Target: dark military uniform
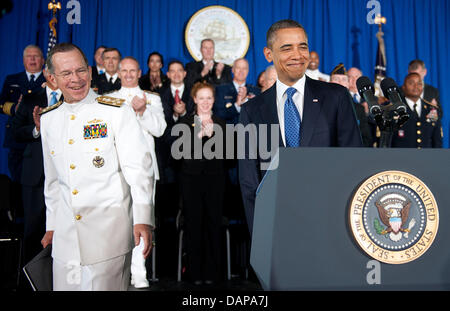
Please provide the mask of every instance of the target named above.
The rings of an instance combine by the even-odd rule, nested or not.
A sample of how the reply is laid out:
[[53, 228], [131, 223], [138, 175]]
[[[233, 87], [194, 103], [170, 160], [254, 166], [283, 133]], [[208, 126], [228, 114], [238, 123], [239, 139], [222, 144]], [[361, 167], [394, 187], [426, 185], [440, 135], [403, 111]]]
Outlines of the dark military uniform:
[[8, 75], [5, 80], [0, 98], [0, 105], [2, 105], [3, 111], [6, 114], [10, 116], [6, 124], [4, 144], [3, 147], [10, 149], [8, 156], [8, 167], [13, 181], [19, 182], [21, 174], [22, 158], [22, 154], [26, 144], [15, 142], [11, 129], [11, 122], [16, 110], [17, 103], [21, 95], [34, 94], [42, 89], [42, 84], [46, 81], [42, 73], [36, 78], [34, 82], [30, 82], [25, 71], [16, 74]]
[[442, 129], [440, 120], [435, 121], [426, 117], [431, 111], [433, 107], [421, 101], [422, 109], [420, 118], [408, 105], [407, 107], [408, 113], [410, 116], [409, 120], [398, 130], [394, 131], [392, 143], [392, 147], [397, 148], [442, 148]]

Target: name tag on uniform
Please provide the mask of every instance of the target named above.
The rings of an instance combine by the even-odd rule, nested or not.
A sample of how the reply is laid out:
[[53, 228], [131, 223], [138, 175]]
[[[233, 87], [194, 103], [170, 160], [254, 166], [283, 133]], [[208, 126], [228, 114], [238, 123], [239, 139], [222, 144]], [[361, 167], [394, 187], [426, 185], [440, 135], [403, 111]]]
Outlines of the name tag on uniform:
[[84, 139], [88, 139], [105, 138], [108, 136], [107, 133], [107, 124], [105, 123], [97, 123], [99, 124], [94, 124], [84, 125]]

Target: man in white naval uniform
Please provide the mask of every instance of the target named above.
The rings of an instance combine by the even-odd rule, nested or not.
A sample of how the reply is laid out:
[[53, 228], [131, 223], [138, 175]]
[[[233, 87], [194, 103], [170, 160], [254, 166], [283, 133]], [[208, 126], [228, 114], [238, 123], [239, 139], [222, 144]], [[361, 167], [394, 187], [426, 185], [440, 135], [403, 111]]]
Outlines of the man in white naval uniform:
[[148, 256], [151, 249], [152, 206], [153, 182], [151, 156], [141, 130], [132, 110], [126, 105], [121, 105], [122, 100], [106, 97], [99, 98], [90, 88], [91, 71], [84, 53], [73, 44], [63, 43], [55, 46], [48, 55], [47, 64], [50, 73], [49, 78], [61, 89], [65, 100], [41, 111], [40, 125], [43, 149], [45, 178], [44, 192], [47, 209], [45, 234], [42, 240], [44, 248], [52, 242], [53, 272], [53, 290], [127, 290], [130, 279], [130, 269], [131, 253], [142, 237], [144, 242], [144, 257]]
[[[138, 61], [132, 57], [124, 57], [119, 64], [119, 68], [118, 75], [122, 82], [120, 90], [110, 94], [111, 97], [125, 99], [124, 104], [130, 106], [134, 111], [148, 145], [152, 159], [152, 171], [154, 175], [154, 181], [153, 188], [155, 190], [156, 182], [159, 178], [159, 175], [155, 150], [155, 146], [154, 137], [158, 137], [162, 136], [167, 126], [161, 101], [159, 94], [143, 91], [139, 86], [139, 79], [141, 76], [141, 72]], [[142, 254], [143, 248], [143, 243], [141, 243], [133, 249], [131, 267], [131, 284], [138, 288], [150, 287], [146, 274], [145, 260]], [[154, 205], [154, 196], [155, 192], [153, 192], [152, 205]], [[152, 221], [154, 224], [154, 214], [152, 214]]]

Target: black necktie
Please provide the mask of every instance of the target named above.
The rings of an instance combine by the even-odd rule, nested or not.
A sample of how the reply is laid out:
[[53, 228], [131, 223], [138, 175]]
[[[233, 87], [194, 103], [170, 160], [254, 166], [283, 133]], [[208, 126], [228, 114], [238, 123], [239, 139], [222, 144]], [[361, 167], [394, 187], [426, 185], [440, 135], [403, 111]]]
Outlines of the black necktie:
[[417, 118], [419, 118], [418, 112], [416, 108], [417, 108], [417, 104], [416, 102], [413, 106], [415, 114], [416, 114]]
[[110, 85], [113, 85], [113, 77], [110, 77], [109, 81]]
[[36, 75], [32, 74], [30, 76], [30, 82], [31, 84], [35, 82], [35, 76]]

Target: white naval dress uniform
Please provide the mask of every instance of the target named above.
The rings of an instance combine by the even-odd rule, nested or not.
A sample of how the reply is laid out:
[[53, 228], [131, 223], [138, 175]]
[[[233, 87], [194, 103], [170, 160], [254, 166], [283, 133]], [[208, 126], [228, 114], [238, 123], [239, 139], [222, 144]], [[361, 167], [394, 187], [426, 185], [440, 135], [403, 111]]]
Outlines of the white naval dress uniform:
[[152, 198], [153, 194], [153, 177], [151, 169], [151, 156], [133, 111], [126, 105], [119, 107], [101, 104], [96, 101], [97, 95], [91, 90], [85, 99], [77, 103], [70, 104], [64, 103], [52, 110], [41, 115], [41, 134], [43, 150], [45, 179], [44, 191], [46, 207], [46, 231], [54, 231], [52, 245], [54, 290], [126, 290], [129, 282], [129, 266], [131, 250], [134, 246], [133, 224], [146, 224], [154, 226], [151, 216], [153, 212]]
[[330, 82], [330, 75], [325, 74], [319, 71], [318, 69], [314, 70], [307, 69], [305, 73], [306, 75], [312, 79], [317, 80], [321, 79], [325, 81], [326, 82]]
[[[144, 98], [144, 92], [147, 102], [146, 109], [142, 116], [135, 114], [148, 145], [152, 159], [152, 170], [155, 177], [154, 179], [153, 190], [156, 186], [156, 180], [159, 180], [159, 174], [156, 157], [154, 137], [158, 137], [162, 136], [167, 126], [161, 100], [159, 95], [143, 91], [139, 86], [131, 88], [122, 87], [120, 90], [110, 94], [111, 97], [124, 99], [126, 104], [132, 109], [131, 104], [132, 100], [136, 95], [142, 99]], [[146, 274], [145, 260], [142, 254], [144, 247], [142, 238], [140, 244], [133, 249], [131, 265], [132, 283], [136, 288], [149, 287]], [[154, 198], [155, 192], [153, 192], [152, 205], [154, 205]], [[154, 214], [150, 215], [154, 223]]]

